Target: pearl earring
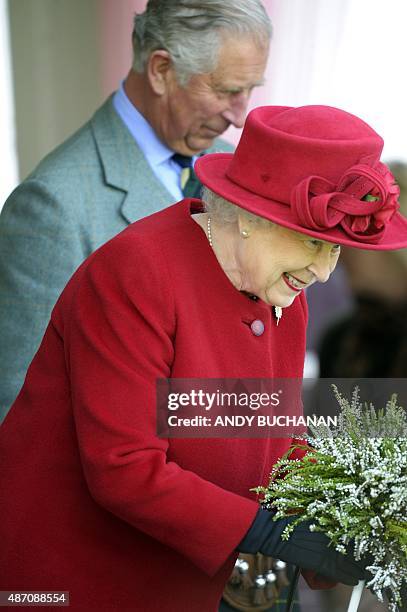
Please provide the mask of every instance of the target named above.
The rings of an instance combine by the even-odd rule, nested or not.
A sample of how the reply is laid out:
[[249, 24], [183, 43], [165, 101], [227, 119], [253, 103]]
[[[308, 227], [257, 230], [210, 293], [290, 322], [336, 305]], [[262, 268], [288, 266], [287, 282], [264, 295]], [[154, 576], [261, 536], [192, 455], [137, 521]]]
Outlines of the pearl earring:
[[244, 229], [242, 229], [240, 233], [242, 237], [243, 238], [245, 239], [249, 237], [249, 235], [250, 235], [248, 230]]

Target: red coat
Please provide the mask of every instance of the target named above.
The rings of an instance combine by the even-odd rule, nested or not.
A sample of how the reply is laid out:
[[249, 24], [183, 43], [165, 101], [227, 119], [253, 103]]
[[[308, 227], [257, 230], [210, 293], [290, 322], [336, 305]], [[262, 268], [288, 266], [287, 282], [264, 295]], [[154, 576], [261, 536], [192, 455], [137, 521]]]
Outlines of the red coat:
[[[70, 281], [56, 305], [42, 344], [28, 371], [24, 387], [0, 430], [0, 490], [3, 497], [0, 513], [0, 590], [70, 590], [71, 610], [214, 612], [235, 559], [234, 549], [249, 528], [259, 506], [248, 489], [266, 481], [273, 463], [288, 447], [289, 439], [211, 439], [158, 439], [155, 434], [155, 380], [161, 377], [302, 377], [305, 344], [306, 304], [303, 295], [285, 310], [278, 329], [271, 308], [262, 302], [254, 302], [236, 290], [222, 272], [201, 228], [190, 218], [190, 201], [184, 201], [134, 224], [87, 259]], [[253, 335], [249, 323], [261, 318], [267, 331], [261, 336]]]

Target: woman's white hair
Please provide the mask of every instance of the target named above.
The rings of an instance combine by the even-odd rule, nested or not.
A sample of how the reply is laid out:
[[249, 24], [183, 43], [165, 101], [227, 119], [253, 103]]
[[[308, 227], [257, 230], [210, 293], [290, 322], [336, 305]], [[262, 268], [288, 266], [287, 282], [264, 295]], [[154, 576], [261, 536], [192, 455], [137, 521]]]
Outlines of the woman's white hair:
[[244, 36], [251, 36], [260, 47], [267, 47], [271, 36], [271, 22], [260, 0], [149, 0], [144, 13], [135, 15], [132, 38], [133, 42], [133, 69], [137, 72], [143, 72], [149, 57], [153, 51], [160, 49], [168, 51], [174, 64], [178, 81], [182, 87], [186, 85], [192, 75], [213, 72], [216, 68], [223, 35]]
[[238, 219], [239, 214], [247, 218], [248, 222], [270, 227], [274, 224], [272, 222], [264, 218], [254, 214], [225, 199], [208, 188], [209, 187], [204, 186], [202, 192], [202, 200], [204, 204], [204, 210], [214, 219], [219, 223], [236, 223]]

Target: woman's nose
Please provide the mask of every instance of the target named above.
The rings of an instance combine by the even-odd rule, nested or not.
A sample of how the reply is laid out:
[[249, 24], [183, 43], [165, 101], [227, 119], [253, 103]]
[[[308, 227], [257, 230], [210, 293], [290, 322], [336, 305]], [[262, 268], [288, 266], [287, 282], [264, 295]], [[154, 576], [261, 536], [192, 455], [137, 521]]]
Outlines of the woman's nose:
[[315, 276], [318, 282], [327, 282], [333, 269], [332, 264], [331, 258], [329, 253], [320, 253], [313, 262], [308, 268]]

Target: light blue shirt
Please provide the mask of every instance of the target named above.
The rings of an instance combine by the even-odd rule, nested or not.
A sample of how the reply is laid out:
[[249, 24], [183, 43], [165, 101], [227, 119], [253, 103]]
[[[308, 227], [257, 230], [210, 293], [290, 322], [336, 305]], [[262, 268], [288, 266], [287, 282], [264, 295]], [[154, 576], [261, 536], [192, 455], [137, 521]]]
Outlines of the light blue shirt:
[[171, 159], [174, 152], [161, 142], [151, 126], [131, 102], [126, 94], [122, 83], [119, 89], [115, 94], [113, 98], [113, 106], [119, 116], [122, 120], [140, 148], [152, 170], [157, 178], [167, 189], [174, 196], [174, 202], [180, 200], [184, 197], [180, 186], [181, 174], [181, 169], [179, 165]]

